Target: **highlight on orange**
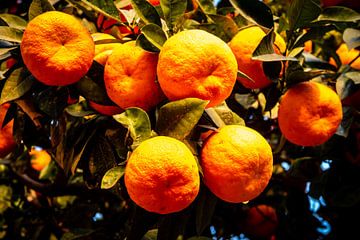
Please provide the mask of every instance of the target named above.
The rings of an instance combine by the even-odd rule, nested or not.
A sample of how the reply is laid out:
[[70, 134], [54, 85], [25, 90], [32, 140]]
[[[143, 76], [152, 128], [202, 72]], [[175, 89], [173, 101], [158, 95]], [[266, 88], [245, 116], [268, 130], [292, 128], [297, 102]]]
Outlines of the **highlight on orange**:
[[330, 88], [322, 84], [314, 82], [302, 82], [288, 89], [282, 97], [280, 101], [278, 116], [279, 127], [286, 139], [295, 144], [303, 146], [314, 146], [322, 144], [328, 140], [336, 131], [342, 119], [342, 106], [339, 96]]
[[[343, 66], [348, 64], [360, 54], [360, 51], [356, 49], [351, 49], [350, 51], [345, 43], [342, 43], [339, 47], [336, 52], [338, 55]], [[360, 58], [357, 58], [351, 65], [351, 67], [355, 69], [360, 70]], [[336, 63], [334, 59], [332, 57], [329, 62], [333, 65], [336, 66]]]
[[4, 105], [0, 105], [0, 158], [3, 158], [13, 151], [14, 147], [15, 149], [16, 144], [13, 137], [13, 123], [14, 121], [12, 120], [8, 123], [2, 128], [6, 114], [10, 106], [10, 104], [2, 104]]
[[109, 34], [103, 33], [94, 33], [90, 35], [95, 43], [95, 53], [94, 60], [101, 64], [101, 65], [105, 66], [106, 62], [108, 58], [111, 54], [114, 48], [122, 44], [120, 43], [99, 43], [99, 41], [106, 40], [116, 40], [116, 38]]
[[81, 22], [71, 15], [56, 11], [49, 11], [37, 16], [29, 22], [24, 33], [20, 48], [23, 60], [26, 66], [36, 79], [47, 85], [56, 86], [62, 86], [72, 84], [76, 82], [87, 73], [93, 61], [95, 48], [94, 43], [87, 29], [81, 23]]

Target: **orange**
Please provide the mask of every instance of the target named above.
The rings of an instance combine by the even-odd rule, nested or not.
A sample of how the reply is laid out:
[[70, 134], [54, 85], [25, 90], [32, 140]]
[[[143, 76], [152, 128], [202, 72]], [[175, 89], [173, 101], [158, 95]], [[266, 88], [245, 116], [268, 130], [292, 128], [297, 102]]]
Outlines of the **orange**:
[[94, 60], [104, 66], [105, 65], [108, 58], [111, 54], [114, 48], [122, 44], [120, 43], [96, 43], [96, 41], [107, 40], [116, 40], [116, 38], [111, 35], [104, 33], [94, 33], [90, 35], [95, 43], [95, 53]]
[[94, 53], [94, 43], [87, 29], [73, 16], [61, 12], [51, 11], [41, 14], [30, 21], [24, 33], [21, 45], [21, 52], [23, 60], [26, 66], [36, 79], [47, 85], [58, 86], [68, 85], [76, 82], [87, 73], [93, 61]]
[[258, 196], [266, 187], [272, 175], [273, 164], [273, 159], [271, 147], [265, 139], [256, 131], [248, 127], [237, 125], [228, 125], [219, 129], [219, 131], [212, 134], [203, 145], [201, 153], [201, 165], [203, 169], [205, 185], [218, 197], [223, 200], [228, 202], [237, 203], [248, 201]]
[[[253, 81], [239, 76], [238, 81], [245, 87], [251, 89], [263, 88], [271, 84], [272, 82], [264, 73], [261, 61], [252, 60], [253, 53], [263, 38], [266, 34], [260, 27], [256, 26], [252, 26], [239, 31], [233, 38], [229, 43], [229, 45], [235, 56], [237, 60], [239, 70], [249, 76]], [[278, 54], [279, 51], [284, 52], [286, 48], [286, 44], [280, 35], [276, 33], [274, 44], [275, 45], [274, 49]]]
[[236, 81], [237, 71], [236, 59], [228, 46], [218, 37], [202, 30], [187, 30], [174, 35], [167, 40], [160, 52], [157, 70], [158, 78], [161, 87], [168, 99], [175, 100], [192, 97], [210, 101], [207, 107], [216, 106], [225, 100], [230, 94]]
[[[342, 43], [336, 52], [338, 54], [342, 64], [345, 65], [347, 65], [348, 64], [360, 54], [359, 50], [353, 49], [352, 48], [349, 52], [347, 45], [344, 43]], [[351, 67], [355, 69], [360, 70], [360, 59], [359, 57], [356, 61], [351, 64]], [[329, 63], [335, 66], [336, 66], [335, 60], [331, 58]]]
[[248, 234], [252, 236], [259, 237], [268, 238], [274, 234], [278, 225], [278, 220], [277, 216], [276, 211], [273, 207], [263, 204], [252, 207], [248, 210], [242, 226], [244, 229], [245, 234]]
[[148, 0], [149, 4], [150, 3], [154, 6], [156, 6], [160, 5], [160, 0]]
[[110, 116], [122, 113], [123, 111], [122, 109], [117, 106], [111, 105], [105, 105], [99, 104], [95, 102], [91, 101], [89, 101], [89, 106], [95, 110], [99, 113], [108, 116]]
[[9, 154], [14, 148], [16, 144], [13, 137], [13, 120], [8, 123], [7, 125], [2, 128], [1, 128], [3, 124], [6, 113], [10, 105], [11, 104], [2, 104], [4, 105], [0, 105], [0, 158], [2, 158]]
[[282, 97], [280, 101], [278, 116], [278, 119], [280, 130], [289, 141], [295, 144], [303, 146], [314, 146], [319, 145], [327, 141], [336, 131], [342, 119], [342, 107], [340, 99], [334, 91], [326, 86], [319, 83], [311, 82], [303, 82], [291, 87]]
[[305, 42], [304, 45], [304, 51], [310, 53], [312, 52], [312, 46], [313, 44], [311, 40], [309, 40]]
[[199, 191], [200, 180], [197, 163], [191, 152], [185, 144], [176, 139], [164, 136], [158, 136], [153, 138], [146, 140], [139, 145], [130, 156], [128, 160], [125, 172], [125, 185], [132, 200], [138, 205], [148, 211], [162, 214], [166, 214], [180, 211], [184, 209], [192, 203], [196, 197]]
[[31, 149], [29, 153], [31, 158], [31, 167], [37, 171], [41, 171], [43, 169], [49, 164], [51, 160], [51, 156], [44, 150], [36, 150], [35, 148], [31, 148]]
[[157, 54], [147, 52], [135, 45], [135, 41], [131, 41], [115, 48], [109, 57], [104, 69], [104, 79], [107, 93], [111, 100], [123, 109], [130, 107], [138, 107], [147, 111], [154, 107], [164, 99], [163, 94], [156, 80], [156, 67], [158, 58]]

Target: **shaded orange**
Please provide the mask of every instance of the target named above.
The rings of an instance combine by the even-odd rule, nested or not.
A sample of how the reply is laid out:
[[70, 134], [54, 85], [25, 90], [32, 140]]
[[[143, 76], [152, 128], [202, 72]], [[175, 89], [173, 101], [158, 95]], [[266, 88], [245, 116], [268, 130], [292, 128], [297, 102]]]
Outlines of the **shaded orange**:
[[116, 38], [109, 34], [103, 33], [94, 33], [90, 35], [95, 43], [95, 53], [94, 60], [104, 66], [105, 65], [108, 58], [111, 54], [114, 48], [122, 44], [120, 43], [98, 43], [95, 41], [108, 40], [116, 40]]
[[8, 123], [7, 125], [2, 128], [1, 128], [3, 124], [6, 113], [10, 105], [11, 104], [2, 104], [4, 105], [0, 105], [0, 158], [2, 158], [9, 154], [13, 150], [16, 145], [16, 144], [13, 137], [13, 120]]
[[342, 107], [340, 99], [334, 91], [328, 87], [319, 83], [311, 82], [303, 82], [291, 87], [281, 98], [279, 107], [278, 118], [280, 130], [289, 141], [295, 144], [303, 146], [314, 146], [319, 145], [327, 141], [336, 131], [342, 119]]
[[32, 168], [38, 171], [40, 171], [46, 167], [50, 162], [51, 160], [51, 156], [44, 150], [37, 150], [34, 148], [32, 148], [29, 153], [31, 158], [31, 164]]
[[245, 234], [248, 234], [252, 236], [259, 237], [268, 238], [274, 234], [278, 225], [278, 220], [277, 216], [276, 211], [273, 207], [266, 205], [258, 205], [250, 208], [247, 212], [246, 217], [242, 225], [244, 229]]
[[123, 109], [130, 107], [138, 107], [147, 111], [154, 107], [164, 99], [163, 94], [156, 80], [156, 67], [158, 58], [157, 54], [147, 52], [135, 45], [135, 41], [131, 41], [115, 48], [109, 57], [105, 66], [104, 79], [107, 93], [111, 100]]
[[94, 44], [89, 32], [75, 17], [61, 12], [53, 11], [42, 13], [30, 21], [24, 33], [21, 45], [21, 51], [22, 57], [26, 66], [33, 75], [41, 82], [47, 85], [59, 86], [68, 85], [76, 82], [87, 73], [92, 63], [94, 55]]
[[[349, 52], [347, 45], [344, 43], [342, 43], [339, 47], [336, 52], [338, 55], [343, 65], [347, 65], [348, 64], [360, 54], [360, 51], [356, 49], [351, 49]], [[351, 64], [351, 67], [355, 69], [360, 70], [360, 56], [356, 61]], [[332, 57], [329, 62], [333, 65], [336, 66], [336, 63], [334, 59]]]
[[161, 87], [168, 99], [175, 100], [191, 97], [199, 98], [205, 100], [210, 100], [208, 107], [216, 106], [222, 102], [230, 95], [236, 80], [237, 72], [237, 66], [235, 57], [228, 46], [219, 38], [203, 30], [186, 30], [170, 37], [165, 43], [160, 52], [157, 70], [158, 78]]
[[[229, 45], [235, 56], [238, 64], [238, 69], [245, 74], [250, 77], [253, 81], [246, 78], [240, 77], [237, 80], [245, 87], [251, 89], [263, 88], [271, 84], [272, 82], [264, 73], [262, 65], [262, 61], [251, 60], [253, 53], [263, 38], [266, 34], [260, 27], [256, 26], [253, 26], [240, 30], [233, 38], [229, 43]], [[276, 33], [274, 44], [279, 48], [273, 47], [277, 53], [286, 51], [286, 44], [284, 40], [280, 35]]]
[[109, 105], [105, 105], [99, 104], [95, 102], [91, 101], [89, 101], [89, 106], [95, 110], [99, 113], [108, 116], [110, 116], [122, 113], [123, 111], [124, 110], [118, 107], [119, 106]]
[[140, 144], [130, 156], [128, 160], [125, 172], [125, 185], [129, 194], [131, 199], [138, 205], [148, 211], [162, 214], [166, 214], [181, 211], [190, 205], [196, 197], [199, 191], [200, 180], [197, 163], [191, 152], [185, 144], [176, 139], [164, 136], [158, 136], [153, 138], [146, 140]]
[[263, 137], [256, 131], [247, 127], [238, 125], [228, 125], [219, 129], [219, 132], [213, 133], [204, 144], [201, 153], [201, 164], [204, 175], [204, 181], [206, 185], [216, 196], [225, 201], [235, 203], [245, 202], [255, 198], [265, 189], [272, 175], [273, 163], [273, 159], [271, 147]]

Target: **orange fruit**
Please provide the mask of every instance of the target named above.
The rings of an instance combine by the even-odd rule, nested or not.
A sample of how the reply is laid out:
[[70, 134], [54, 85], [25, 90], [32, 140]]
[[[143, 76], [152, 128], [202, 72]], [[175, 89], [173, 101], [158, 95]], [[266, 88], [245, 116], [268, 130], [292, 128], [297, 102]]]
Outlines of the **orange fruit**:
[[156, 6], [160, 5], [160, 0], [148, 0], [149, 3], [151, 3], [151, 5]]
[[256, 131], [248, 127], [237, 125], [228, 125], [219, 129], [219, 131], [211, 135], [204, 144], [201, 151], [201, 165], [203, 169], [205, 185], [218, 197], [223, 200], [228, 202], [237, 203], [248, 201], [258, 196], [266, 187], [272, 175], [273, 164], [273, 159], [271, 147], [265, 139]]
[[[359, 50], [355, 49], [351, 49], [349, 52], [347, 45], [344, 43], [342, 43], [339, 47], [336, 52], [338, 54], [342, 64], [345, 65], [347, 65], [348, 64], [360, 54]], [[355, 69], [360, 70], [360, 59], [359, 57], [356, 61], [351, 64], [351, 67]], [[335, 60], [331, 58], [329, 63], [335, 66], [336, 66]]]
[[268, 238], [274, 234], [278, 225], [278, 220], [277, 216], [276, 211], [273, 207], [263, 204], [252, 207], [248, 210], [242, 226], [244, 229], [245, 234], [249, 234], [249, 235], [257, 237]]
[[49, 164], [51, 160], [51, 156], [44, 150], [36, 150], [35, 148], [31, 148], [31, 149], [29, 153], [31, 158], [31, 167], [37, 171], [41, 171], [43, 169]]
[[278, 119], [280, 130], [289, 141], [295, 144], [303, 146], [314, 146], [319, 145], [327, 141], [336, 131], [342, 119], [342, 107], [340, 99], [334, 91], [328, 87], [319, 83], [311, 82], [304, 82], [296, 85], [287, 90], [280, 100]]
[[47, 85], [58, 86], [68, 85], [76, 82], [87, 73], [93, 61], [94, 53], [94, 43], [88, 31], [75, 17], [61, 12], [54, 11], [50, 11], [42, 14], [30, 21], [24, 33], [21, 45], [21, 55], [26, 66], [36, 79]]
[[312, 52], [312, 45], [313, 45], [311, 40], [309, 40], [305, 42], [304, 45], [304, 51], [310, 53]]
[[6, 113], [10, 105], [11, 104], [2, 104], [4, 105], [0, 105], [0, 158], [2, 158], [9, 154], [14, 148], [16, 144], [13, 137], [13, 120], [8, 123], [7, 125], [2, 128], [1, 128], [3, 124]]
[[96, 41], [107, 40], [116, 40], [116, 38], [111, 35], [104, 33], [94, 33], [90, 35], [95, 43], [95, 53], [94, 60], [104, 66], [105, 65], [108, 58], [111, 54], [114, 48], [122, 44], [120, 43], [96, 43]]
[[108, 116], [110, 116], [122, 113], [123, 111], [122, 109], [117, 106], [111, 105], [105, 105], [99, 104], [95, 102], [91, 101], [89, 101], [89, 106], [95, 110], [99, 113]]
[[236, 80], [237, 72], [237, 66], [235, 57], [228, 46], [219, 38], [203, 30], [186, 30], [170, 37], [165, 43], [159, 54], [159, 60], [157, 69], [158, 79], [161, 87], [168, 99], [175, 100], [192, 97], [210, 101], [207, 107], [215, 106], [221, 103], [230, 95]]
[[[251, 89], [263, 88], [271, 84], [272, 82], [264, 73], [261, 61], [252, 60], [253, 53], [263, 38], [266, 34], [260, 27], [256, 26], [252, 26], [247, 28], [240, 30], [233, 38], [229, 43], [229, 45], [235, 56], [237, 60], [239, 70], [248, 76], [254, 81], [250, 81], [248, 78], [239, 77], [238, 80], [244, 87]], [[279, 51], [284, 52], [286, 48], [286, 43], [280, 35], [276, 33], [274, 44], [274, 48], [275, 52], [279, 53]]]
[[185, 144], [176, 139], [164, 136], [158, 136], [153, 138], [146, 140], [139, 145], [130, 156], [128, 160], [125, 172], [125, 185], [132, 200], [138, 205], [148, 211], [162, 214], [166, 214], [180, 211], [184, 209], [192, 203], [196, 197], [199, 191], [200, 180], [197, 163], [191, 152]]
[[130, 107], [138, 107], [147, 111], [154, 107], [164, 99], [163, 94], [156, 80], [156, 67], [158, 58], [157, 54], [147, 52], [135, 45], [135, 41], [131, 41], [115, 48], [109, 57], [104, 69], [104, 79], [107, 93], [112, 101], [123, 109]]

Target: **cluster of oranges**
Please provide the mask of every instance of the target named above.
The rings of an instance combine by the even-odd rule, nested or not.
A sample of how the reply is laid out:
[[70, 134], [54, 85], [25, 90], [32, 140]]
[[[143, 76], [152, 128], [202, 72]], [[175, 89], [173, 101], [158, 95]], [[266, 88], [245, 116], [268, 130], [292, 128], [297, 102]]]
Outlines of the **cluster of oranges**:
[[[55, 11], [51, 11], [42, 14], [33, 19], [26, 28], [21, 45], [21, 52], [24, 63], [37, 80], [47, 85], [56, 86], [70, 85], [80, 80], [89, 70], [94, 60], [104, 66], [104, 82], [107, 94], [116, 105], [103, 113], [112, 115], [130, 107], [139, 107], [147, 111], [155, 107], [166, 98], [172, 101], [192, 97], [208, 100], [207, 108], [213, 107], [221, 103], [229, 97], [237, 79], [244, 86], [251, 89], [262, 88], [272, 84], [263, 71], [261, 62], [252, 59], [253, 52], [265, 34], [260, 27], [252, 26], [241, 30], [228, 44], [216, 36], [203, 30], [186, 30], [171, 36], [164, 44], [159, 54], [147, 52], [136, 45], [134, 41], [123, 43], [96, 43], [102, 40], [115, 40], [112, 36], [102, 33], [90, 34], [77, 19], [70, 15]], [[133, 151], [128, 160], [125, 175], [125, 184], [132, 200], [148, 211], [164, 214], [179, 211], [190, 205], [198, 194], [200, 185], [199, 166], [194, 156], [185, 144], [178, 140], [164, 136], [157, 136], [144, 141]], [[203, 171], [203, 182], [216, 196], [225, 201], [234, 203], [245, 202], [253, 199], [263, 192], [272, 175], [273, 157], [270, 145], [258, 132], [247, 127], [235, 125], [229, 125], [221, 128], [211, 134], [202, 145], [199, 163]], [[304, 146], [312, 146], [322, 144], [334, 134], [342, 118], [341, 103], [335, 92], [322, 84], [311, 82], [297, 84], [288, 90], [281, 99], [279, 111], [279, 123], [281, 131], [289, 141]], [[280, 35], [275, 35], [274, 50], [278, 53], [283, 53], [287, 47]], [[238, 70], [249, 76], [252, 80], [237, 77]], [[93, 102], [91, 107], [101, 109], [101, 105]]]

